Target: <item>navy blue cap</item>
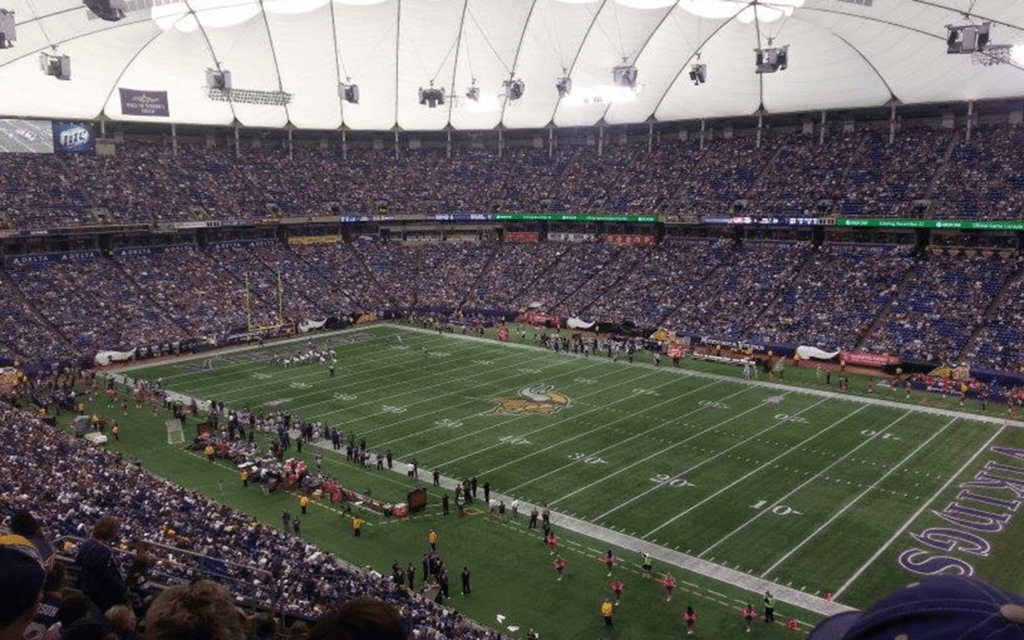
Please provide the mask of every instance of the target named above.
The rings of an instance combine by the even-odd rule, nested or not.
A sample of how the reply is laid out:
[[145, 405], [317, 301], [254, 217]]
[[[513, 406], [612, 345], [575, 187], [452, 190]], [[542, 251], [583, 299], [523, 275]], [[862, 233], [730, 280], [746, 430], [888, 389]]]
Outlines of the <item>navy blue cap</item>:
[[888, 595], [863, 612], [844, 612], [823, 620], [808, 635], [808, 640], [1024, 640], [1024, 597], [976, 579], [956, 576], [939, 576], [912, 583]]

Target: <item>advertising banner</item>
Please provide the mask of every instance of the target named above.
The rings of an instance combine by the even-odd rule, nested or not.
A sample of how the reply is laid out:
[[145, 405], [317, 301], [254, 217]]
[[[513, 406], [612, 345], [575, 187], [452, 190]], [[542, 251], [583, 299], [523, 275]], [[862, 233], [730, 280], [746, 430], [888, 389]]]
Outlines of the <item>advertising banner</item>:
[[521, 231], [509, 231], [504, 234], [504, 239], [509, 242], [530, 243], [535, 243], [540, 241], [540, 236], [539, 232]]
[[651, 236], [646, 236], [622, 234], [612, 234], [610, 235], [605, 235], [604, 240], [610, 243], [624, 245], [655, 245], [655, 239]]
[[87, 123], [61, 122], [56, 121], [52, 123], [53, 147], [55, 153], [68, 153], [95, 154], [95, 131], [92, 124]]
[[342, 242], [342, 236], [338, 235], [326, 235], [322, 236], [291, 236], [287, 239], [290, 246], [305, 245], [330, 244], [337, 244]]
[[898, 364], [901, 360], [897, 357], [888, 355], [843, 351], [840, 355], [840, 359], [841, 363], [864, 366], [875, 367], [883, 367], [889, 365]]
[[169, 117], [168, 95], [166, 91], [149, 91], [119, 88], [122, 115]]
[[66, 262], [92, 260], [100, 257], [99, 252], [93, 251], [73, 251], [69, 252], [37, 255], [7, 256], [4, 261], [6, 265], [16, 266], [41, 263], [56, 262]]

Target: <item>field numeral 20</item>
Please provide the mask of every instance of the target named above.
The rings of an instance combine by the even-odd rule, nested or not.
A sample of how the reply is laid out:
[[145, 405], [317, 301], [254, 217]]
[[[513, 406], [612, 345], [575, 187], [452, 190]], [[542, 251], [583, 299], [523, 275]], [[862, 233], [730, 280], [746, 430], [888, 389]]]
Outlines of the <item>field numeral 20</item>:
[[675, 478], [667, 474], [657, 474], [649, 480], [660, 485], [675, 487], [676, 488], [697, 486], [683, 478]]
[[[774, 505], [770, 510], [773, 514], [781, 516], [792, 515], [803, 515], [803, 513], [795, 510], [788, 506], [784, 505]], [[750, 508], [760, 510], [766, 506], [768, 502], [767, 500], [761, 500], [750, 506]]]

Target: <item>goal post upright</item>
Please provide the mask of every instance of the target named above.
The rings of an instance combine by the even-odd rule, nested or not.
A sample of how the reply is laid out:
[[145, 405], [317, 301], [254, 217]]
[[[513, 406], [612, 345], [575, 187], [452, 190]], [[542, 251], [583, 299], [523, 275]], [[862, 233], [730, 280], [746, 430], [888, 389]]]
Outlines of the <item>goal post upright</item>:
[[252, 329], [252, 317], [250, 283], [248, 274], [247, 272], [244, 276], [246, 310], [247, 328], [251, 333]]

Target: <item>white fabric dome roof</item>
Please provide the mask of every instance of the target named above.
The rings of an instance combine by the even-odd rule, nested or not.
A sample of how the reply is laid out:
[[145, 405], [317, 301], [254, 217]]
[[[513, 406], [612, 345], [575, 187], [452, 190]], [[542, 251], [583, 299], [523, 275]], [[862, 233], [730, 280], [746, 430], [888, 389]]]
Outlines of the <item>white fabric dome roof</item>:
[[[906, 104], [1024, 96], [1024, 67], [1021, 63], [986, 66], [972, 65], [971, 55], [947, 55], [945, 25], [993, 21], [992, 43], [1024, 45], [1024, 3], [1020, 0], [471, 0], [128, 0], [130, 12], [121, 22], [100, 21], [78, 0], [0, 0], [0, 7], [17, 12], [16, 46], [0, 51], [0, 116], [132, 120], [260, 127], [387, 130], [397, 126], [405, 130], [528, 128], [628, 123], [754, 114], [761, 106], [769, 113], [882, 106], [894, 98]], [[293, 93], [287, 107], [211, 101], [206, 95], [206, 68], [230, 70], [234, 88]], [[167, 91], [171, 118], [124, 116], [118, 88]], [[770, 37], [776, 46], [789, 45], [789, 69], [773, 74], [754, 74], [754, 47], [768, 46]], [[475, 79], [481, 101], [458, 99], [432, 110], [418, 103], [417, 90], [430, 82], [460, 97]], [[72, 80], [61, 81], [40, 72], [39, 53], [53, 51], [71, 56]], [[638, 92], [611, 87], [611, 69], [625, 61], [638, 67]], [[709, 69], [706, 85], [694, 86], [687, 73], [698, 51]], [[342, 103], [337, 86], [348, 78], [360, 87], [360, 104]], [[501, 83], [513, 76], [526, 82], [521, 100], [505, 100]], [[573, 94], [561, 100], [554, 84], [563, 74], [572, 78]]]

